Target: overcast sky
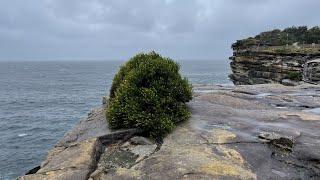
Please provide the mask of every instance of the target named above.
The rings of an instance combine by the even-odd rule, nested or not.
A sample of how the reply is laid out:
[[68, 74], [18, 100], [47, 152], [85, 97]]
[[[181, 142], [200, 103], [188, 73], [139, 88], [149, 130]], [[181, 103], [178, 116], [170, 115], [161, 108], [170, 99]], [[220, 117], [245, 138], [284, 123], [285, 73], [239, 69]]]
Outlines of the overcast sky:
[[320, 0], [0, 0], [0, 60], [109, 60], [126, 59], [141, 51], [155, 50], [166, 56], [178, 59], [210, 59], [215, 60], [225, 58], [231, 55], [230, 44], [236, 40], [251, 36], [263, 31], [297, 25], [306, 25], [311, 26], [320, 25], [320, 16], [319, 12]]

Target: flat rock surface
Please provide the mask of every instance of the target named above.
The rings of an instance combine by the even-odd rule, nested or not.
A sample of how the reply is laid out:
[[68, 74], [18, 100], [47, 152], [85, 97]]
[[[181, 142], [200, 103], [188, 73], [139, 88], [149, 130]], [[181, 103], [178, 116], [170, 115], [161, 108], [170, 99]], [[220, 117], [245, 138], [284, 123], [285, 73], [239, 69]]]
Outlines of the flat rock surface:
[[102, 173], [98, 176], [92, 176], [92, 179], [210, 179], [320, 179], [320, 116], [317, 112], [320, 106], [320, 86], [304, 85], [294, 87], [270, 85], [236, 86], [205, 86], [201, 85], [195, 86], [195, 98], [189, 105], [193, 115], [190, 120], [181, 124], [169, 135], [165, 138], [161, 148], [147, 157], [127, 167], [118, 167], [112, 171]]

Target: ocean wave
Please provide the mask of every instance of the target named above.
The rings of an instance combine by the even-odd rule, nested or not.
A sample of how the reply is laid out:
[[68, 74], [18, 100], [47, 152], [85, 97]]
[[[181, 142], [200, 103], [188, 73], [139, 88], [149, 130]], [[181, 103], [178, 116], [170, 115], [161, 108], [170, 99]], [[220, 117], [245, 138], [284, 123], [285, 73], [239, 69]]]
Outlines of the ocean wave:
[[21, 133], [23, 134], [18, 134], [18, 137], [23, 137], [29, 135], [25, 133]]

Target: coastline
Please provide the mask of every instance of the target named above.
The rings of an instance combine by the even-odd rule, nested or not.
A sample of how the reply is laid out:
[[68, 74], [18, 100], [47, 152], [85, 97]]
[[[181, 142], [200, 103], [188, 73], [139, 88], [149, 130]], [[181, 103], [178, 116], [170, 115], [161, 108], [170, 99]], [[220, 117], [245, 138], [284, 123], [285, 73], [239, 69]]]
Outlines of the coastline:
[[[320, 115], [317, 109], [320, 105], [319, 86], [305, 84], [298, 86], [290, 87], [277, 84], [267, 84], [263, 85], [232, 86], [212, 85], [194, 85], [194, 100], [188, 104], [192, 112], [192, 116], [189, 121], [181, 124], [159, 144], [139, 136], [139, 132], [135, 129], [116, 131], [109, 131], [106, 124], [104, 114], [104, 106], [95, 109], [90, 112], [87, 118], [81, 121], [62, 138], [49, 153], [45, 161], [41, 163], [40, 169], [32, 174], [20, 177], [18, 179], [105, 179], [111, 178], [115, 179], [128, 178], [136, 179], [143, 178], [161, 179], [163, 173], [168, 173], [168, 179], [177, 179], [181, 177], [207, 179], [221, 177], [230, 177], [244, 179], [244, 176], [254, 179], [258, 177], [283, 178], [298, 177], [316, 177], [320, 172], [316, 159], [320, 159], [320, 153], [315, 150], [320, 148], [320, 142], [315, 141], [320, 135], [317, 130], [320, 125]], [[112, 156], [122, 156], [124, 152], [128, 160], [132, 158], [132, 162], [121, 163], [110, 158], [110, 151]], [[139, 143], [133, 143], [133, 138], [140, 139]], [[226, 167], [230, 171], [221, 171]]]

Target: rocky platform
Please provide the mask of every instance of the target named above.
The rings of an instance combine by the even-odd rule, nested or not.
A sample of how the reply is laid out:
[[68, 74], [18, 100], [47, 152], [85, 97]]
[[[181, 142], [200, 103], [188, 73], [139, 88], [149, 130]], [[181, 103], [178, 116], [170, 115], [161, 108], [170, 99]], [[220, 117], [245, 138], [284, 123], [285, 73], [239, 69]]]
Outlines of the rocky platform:
[[213, 86], [199, 85], [194, 87], [195, 95], [194, 100], [188, 104], [192, 112], [192, 116], [190, 120], [181, 124], [160, 143], [156, 143], [151, 140], [140, 136], [136, 130], [109, 131], [105, 124], [103, 107], [92, 112], [88, 119], [81, 121], [79, 125], [62, 139], [53, 150], [49, 152], [48, 156], [38, 171], [36, 170], [31, 174], [19, 178], [22, 179], [158, 179], [309, 179], [320, 179], [320, 86], [304, 85], [291, 87], [280, 85], [267, 85], [237, 86]]

